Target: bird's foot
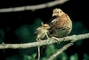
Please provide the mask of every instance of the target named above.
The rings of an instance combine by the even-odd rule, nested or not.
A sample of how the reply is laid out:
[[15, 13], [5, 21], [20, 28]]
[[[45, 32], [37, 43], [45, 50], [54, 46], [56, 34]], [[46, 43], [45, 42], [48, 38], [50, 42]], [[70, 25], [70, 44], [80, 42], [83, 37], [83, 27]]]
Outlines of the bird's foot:
[[53, 39], [57, 41], [58, 43], [58, 38], [54, 37], [50, 37]]
[[35, 40], [38, 42], [42, 41], [40, 38], [39, 40]]
[[54, 37], [50, 37], [55, 40], [56, 40], [58, 44], [60, 43], [58, 38]]
[[58, 41], [58, 38], [54, 37], [50, 37], [52, 38]]

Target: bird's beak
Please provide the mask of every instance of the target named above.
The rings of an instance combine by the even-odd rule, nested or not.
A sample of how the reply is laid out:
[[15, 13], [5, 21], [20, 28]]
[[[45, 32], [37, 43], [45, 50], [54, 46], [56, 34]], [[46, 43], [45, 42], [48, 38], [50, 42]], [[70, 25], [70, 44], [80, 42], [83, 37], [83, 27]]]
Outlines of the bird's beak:
[[51, 16], [54, 18], [58, 17], [54, 14]]
[[56, 14], [52, 14], [52, 17], [56, 17], [57, 15]]
[[52, 18], [53, 17], [56, 15], [52, 14]]
[[34, 33], [35, 37], [38, 33], [38, 31], [35, 31]]

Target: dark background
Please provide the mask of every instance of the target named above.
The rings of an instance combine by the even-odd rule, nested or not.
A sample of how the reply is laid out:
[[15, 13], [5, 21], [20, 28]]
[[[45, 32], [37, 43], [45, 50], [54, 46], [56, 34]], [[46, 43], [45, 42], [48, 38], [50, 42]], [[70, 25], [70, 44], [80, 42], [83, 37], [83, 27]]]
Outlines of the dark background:
[[[28, 10], [16, 12], [6, 12], [0, 13], [0, 43], [5, 42], [3, 43], [8, 43], [12, 44], [16, 43], [20, 44], [18, 43], [23, 43], [34, 42], [35, 40], [35, 39], [33, 34], [35, 30], [39, 25], [40, 27], [40, 23], [42, 20], [45, 24], [48, 20], [50, 20], [52, 14], [52, 10], [55, 8], [60, 8], [66, 13], [69, 15], [73, 23], [73, 29], [71, 33], [70, 34], [70, 35], [77, 34], [87, 33], [89, 32], [88, 13], [89, 13], [88, 8], [89, 3], [88, 1], [80, 0], [71, 0], [67, 2], [64, 2], [66, 3], [59, 5], [61, 4], [48, 8], [39, 9], [34, 11]], [[26, 59], [28, 60], [33, 57], [33, 55], [37, 52], [37, 48], [29, 48], [27, 49], [6, 49], [0, 50], [0, 58], [2, 58], [2, 60], [26, 60]], [[69, 58], [72, 57], [70, 56], [77, 58], [74, 60], [77, 60], [78, 57], [78, 60], [83, 60], [83, 59], [87, 60], [89, 59], [89, 55], [88, 51], [89, 51], [88, 47], [89, 43], [88, 44], [89, 40], [87, 39], [85, 39], [81, 41], [78, 41], [72, 46], [67, 49], [64, 53], [65, 54], [60, 56], [66, 56], [68, 60], [73, 60]], [[28, 0], [0, 0], [0, 9], [5, 8], [16, 7], [21, 6], [34, 5], [50, 2], [54, 0], [40, 0], [42, 1], [38, 0], [37, 1], [35, 0], [30, 1]], [[62, 60], [62, 58], [58, 57], [57, 59], [59, 60], [60, 59]], [[56, 51], [55, 48], [53, 48], [54, 50], [55, 51]], [[47, 57], [47, 53], [46, 51], [46, 55]], [[53, 47], [55, 46], [51, 46]], [[47, 51], [49, 51], [48, 49]]]

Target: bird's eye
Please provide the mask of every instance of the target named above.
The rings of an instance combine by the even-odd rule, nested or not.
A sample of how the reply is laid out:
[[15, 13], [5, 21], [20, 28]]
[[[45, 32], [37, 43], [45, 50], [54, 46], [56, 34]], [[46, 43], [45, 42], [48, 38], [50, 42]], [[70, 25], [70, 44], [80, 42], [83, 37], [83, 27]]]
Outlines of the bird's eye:
[[62, 11], [59, 12], [62, 13]]
[[57, 13], [59, 13], [58, 11]]
[[42, 27], [46, 27], [48, 26], [44, 26]]

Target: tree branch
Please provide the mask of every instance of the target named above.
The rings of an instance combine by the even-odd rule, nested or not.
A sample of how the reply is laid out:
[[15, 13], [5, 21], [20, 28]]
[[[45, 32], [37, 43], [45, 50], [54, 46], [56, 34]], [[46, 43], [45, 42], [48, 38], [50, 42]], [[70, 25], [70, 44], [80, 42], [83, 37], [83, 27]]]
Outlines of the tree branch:
[[[80, 35], [74, 35], [70, 37], [71, 40], [71, 37], [75, 36], [79, 36], [74, 38], [73, 38], [70, 43], [66, 44], [60, 49], [55, 53], [48, 58], [47, 60], [52, 60], [59, 55], [65, 50], [69, 47], [73, 45], [73, 42], [75, 42], [79, 40], [84, 39], [89, 36], [86, 34], [82, 34]], [[66, 37], [64, 41], [68, 41], [67, 38], [69, 39], [69, 37]], [[84, 36], [83, 37], [83, 35], [84, 35]], [[81, 39], [81, 37], [82, 37], [82, 38]]]
[[0, 49], [5, 49], [10, 48], [14, 49], [27, 48], [35, 47], [44, 45], [48, 45], [56, 43], [58, 43], [59, 40], [59, 42], [65, 41], [69, 41], [73, 42], [83, 39], [89, 38], [89, 33], [84, 33], [86, 34], [75, 35], [69, 36], [62, 38], [58, 38], [58, 40], [58, 41], [57, 41], [51, 38], [49, 38], [49, 39], [38, 42], [25, 43], [21, 44], [7, 44], [3, 43], [5, 44], [0, 44]]
[[56, 5], [62, 4], [68, 1], [69, 0], [57, 0], [55, 1], [54, 1], [42, 4], [29, 6], [25, 6], [12, 8], [6, 8], [0, 9], [0, 12], [14, 12], [19, 11], [30, 10], [34, 11], [38, 9], [44, 9], [42, 8], [52, 7]]
[[47, 60], [52, 60], [59, 55], [65, 50], [72, 45], [73, 45], [72, 41], [71, 43], [69, 43], [65, 45], [55, 53], [48, 58]]

